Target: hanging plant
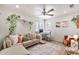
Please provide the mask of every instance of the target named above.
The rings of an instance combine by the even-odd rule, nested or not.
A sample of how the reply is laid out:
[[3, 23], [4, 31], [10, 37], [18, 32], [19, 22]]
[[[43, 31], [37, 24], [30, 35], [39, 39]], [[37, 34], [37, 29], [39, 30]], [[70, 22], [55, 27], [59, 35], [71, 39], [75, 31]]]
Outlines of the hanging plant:
[[77, 17], [73, 17], [71, 21], [73, 21], [75, 24], [76, 18]]
[[15, 15], [17, 14], [13, 14], [9, 16], [8, 16], [7, 20], [9, 23], [9, 35], [13, 34], [15, 32], [16, 26], [16, 24], [19, 17], [20, 19], [20, 16]]
[[33, 23], [34, 22], [29, 22], [30, 27], [30, 31], [31, 30]]

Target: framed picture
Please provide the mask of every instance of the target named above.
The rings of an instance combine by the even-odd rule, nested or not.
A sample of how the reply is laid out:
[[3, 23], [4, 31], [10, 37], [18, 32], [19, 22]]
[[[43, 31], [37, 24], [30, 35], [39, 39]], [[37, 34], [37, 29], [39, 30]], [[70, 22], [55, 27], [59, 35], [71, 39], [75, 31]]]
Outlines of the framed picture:
[[64, 28], [68, 27], [69, 23], [68, 25], [68, 21], [60, 21], [56, 22], [56, 27], [59, 28], [61, 27]]
[[68, 21], [62, 21], [61, 24], [62, 27], [64, 28], [68, 27]]
[[57, 28], [61, 27], [60, 24], [61, 26], [60, 22], [56, 22], [56, 26]]

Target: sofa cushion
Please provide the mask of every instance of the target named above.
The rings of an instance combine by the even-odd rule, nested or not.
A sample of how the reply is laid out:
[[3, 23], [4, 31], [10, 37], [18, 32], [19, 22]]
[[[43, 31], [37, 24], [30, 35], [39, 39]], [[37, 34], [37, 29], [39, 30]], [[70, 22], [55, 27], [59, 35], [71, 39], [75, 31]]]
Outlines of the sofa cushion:
[[26, 40], [31, 40], [36, 39], [36, 34], [34, 33], [28, 33], [26, 36]]
[[36, 34], [34, 33], [28, 33], [30, 34], [30, 38], [31, 40], [36, 39]]
[[36, 39], [38, 39], [42, 40], [42, 35], [37, 33], [36, 35]]

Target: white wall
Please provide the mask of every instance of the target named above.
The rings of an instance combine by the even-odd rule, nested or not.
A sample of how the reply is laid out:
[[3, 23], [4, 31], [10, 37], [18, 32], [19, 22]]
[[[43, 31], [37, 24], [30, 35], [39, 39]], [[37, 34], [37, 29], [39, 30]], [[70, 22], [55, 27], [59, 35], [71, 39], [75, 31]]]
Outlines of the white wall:
[[[58, 42], [63, 42], [64, 36], [67, 35], [71, 35], [78, 34], [79, 36], [79, 31], [76, 27], [74, 23], [71, 22], [71, 19], [74, 17], [72, 16], [79, 15], [78, 11], [77, 13], [69, 14], [63, 15], [59, 17], [53, 18], [51, 19], [52, 27], [52, 32], [53, 30], [52, 35], [54, 38], [53, 40], [60, 41]], [[54, 27], [56, 26], [55, 22], [56, 24], [56, 21], [64, 21], [62, 20], [67, 20], [68, 22], [69, 23], [67, 28], [58, 28]]]
[[6, 20], [7, 14], [6, 15], [3, 11], [0, 15], [0, 48], [2, 45], [2, 41], [5, 36], [9, 33], [8, 30], [8, 25]]
[[15, 33], [18, 34], [24, 34], [28, 33], [29, 29], [29, 25], [28, 24], [24, 24], [20, 22], [17, 22], [17, 25]]

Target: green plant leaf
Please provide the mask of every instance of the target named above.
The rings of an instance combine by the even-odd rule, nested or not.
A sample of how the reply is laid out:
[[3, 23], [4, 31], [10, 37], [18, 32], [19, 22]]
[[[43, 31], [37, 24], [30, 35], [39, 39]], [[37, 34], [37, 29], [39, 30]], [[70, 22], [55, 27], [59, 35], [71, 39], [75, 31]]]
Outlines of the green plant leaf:
[[14, 32], [16, 28], [17, 19], [21, 17], [16, 15], [17, 14], [13, 14], [9, 16], [8, 15], [7, 22], [8, 20], [10, 24], [9, 25], [9, 34], [15, 33]]

